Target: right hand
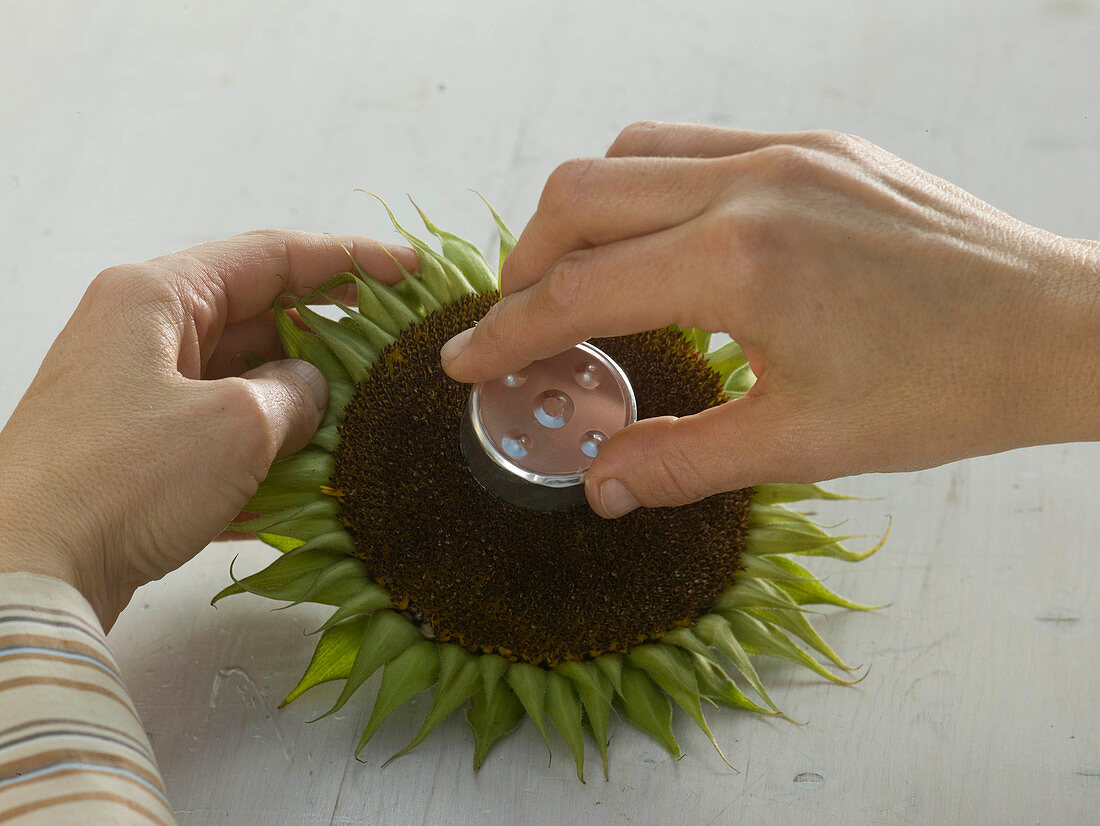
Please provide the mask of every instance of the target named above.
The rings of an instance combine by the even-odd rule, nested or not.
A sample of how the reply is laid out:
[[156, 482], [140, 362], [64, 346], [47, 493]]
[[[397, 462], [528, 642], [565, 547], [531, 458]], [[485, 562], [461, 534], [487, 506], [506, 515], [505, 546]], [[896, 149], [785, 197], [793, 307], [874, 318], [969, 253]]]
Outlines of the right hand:
[[625, 129], [605, 158], [567, 162], [550, 177], [536, 213], [503, 268], [503, 298], [476, 327], [455, 337], [440, 354], [445, 368], [454, 379], [472, 383], [496, 378], [594, 336], [622, 335], [673, 324], [728, 333], [741, 344], [758, 381], [745, 397], [688, 417], [639, 421], [609, 440], [589, 470], [586, 493], [595, 511], [611, 518], [638, 507], [684, 504], [718, 492], [769, 481], [814, 481], [862, 472], [910, 470], [1030, 444], [1100, 438], [1100, 383], [1095, 361], [1100, 340], [1100, 243], [1065, 239], [1027, 225], [861, 139], [829, 132], [766, 134], [699, 126], [643, 123]]

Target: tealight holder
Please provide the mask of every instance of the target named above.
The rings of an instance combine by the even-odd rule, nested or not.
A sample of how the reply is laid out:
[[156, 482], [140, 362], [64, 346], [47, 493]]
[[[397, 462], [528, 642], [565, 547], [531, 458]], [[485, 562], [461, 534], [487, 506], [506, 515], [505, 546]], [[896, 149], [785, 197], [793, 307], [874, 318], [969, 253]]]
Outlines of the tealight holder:
[[552, 357], [534, 362], [521, 371], [472, 387], [460, 430], [460, 450], [475, 479], [490, 493], [511, 504], [539, 511], [568, 509], [585, 502], [584, 482], [587, 471], [603, 444], [615, 433], [637, 420], [637, 408], [633, 390], [623, 369], [606, 354], [591, 344], [583, 343]]

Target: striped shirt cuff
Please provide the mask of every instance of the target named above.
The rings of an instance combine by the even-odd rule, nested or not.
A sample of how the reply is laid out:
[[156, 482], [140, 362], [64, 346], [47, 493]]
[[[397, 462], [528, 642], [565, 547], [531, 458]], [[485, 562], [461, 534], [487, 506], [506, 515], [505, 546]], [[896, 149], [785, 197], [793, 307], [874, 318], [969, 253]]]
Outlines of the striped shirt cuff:
[[34, 574], [0, 574], [0, 824], [26, 826], [77, 824], [176, 824], [150, 744], [92, 608], [77, 590], [56, 578]]

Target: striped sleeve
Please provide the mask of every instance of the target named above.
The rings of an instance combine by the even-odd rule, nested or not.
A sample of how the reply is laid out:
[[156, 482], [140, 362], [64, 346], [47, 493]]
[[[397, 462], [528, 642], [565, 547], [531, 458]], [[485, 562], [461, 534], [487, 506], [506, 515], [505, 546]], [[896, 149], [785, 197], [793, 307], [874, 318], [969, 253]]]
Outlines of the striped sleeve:
[[56, 578], [33, 574], [0, 574], [0, 823], [4, 826], [65, 826], [69, 824], [155, 824], [163, 826], [176, 824], [151, 747], [92, 608], [78, 591]]

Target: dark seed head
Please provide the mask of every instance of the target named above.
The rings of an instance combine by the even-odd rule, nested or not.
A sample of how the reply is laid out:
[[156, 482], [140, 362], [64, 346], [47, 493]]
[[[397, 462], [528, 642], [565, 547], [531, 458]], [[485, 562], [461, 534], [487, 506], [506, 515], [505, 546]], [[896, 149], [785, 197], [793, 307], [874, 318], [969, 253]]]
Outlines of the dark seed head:
[[[495, 295], [465, 297], [405, 331], [381, 356], [346, 408], [332, 485], [342, 491], [342, 516], [353, 536], [357, 555], [400, 605], [408, 605], [432, 627], [437, 639], [454, 641], [473, 651], [499, 653], [513, 660], [543, 665], [619, 652], [693, 622], [732, 581], [739, 567], [751, 490], [736, 491], [676, 509], [642, 509], [617, 520], [603, 520], [586, 506], [544, 514], [509, 505], [486, 492], [472, 477], [459, 451], [459, 429], [468, 389], [447, 378], [439, 364], [439, 349], [449, 337], [475, 323], [499, 296]], [[639, 418], [694, 413], [723, 401], [720, 380], [694, 348], [673, 330], [594, 341], [626, 370], [637, 395]]]

